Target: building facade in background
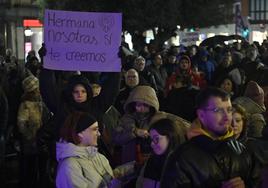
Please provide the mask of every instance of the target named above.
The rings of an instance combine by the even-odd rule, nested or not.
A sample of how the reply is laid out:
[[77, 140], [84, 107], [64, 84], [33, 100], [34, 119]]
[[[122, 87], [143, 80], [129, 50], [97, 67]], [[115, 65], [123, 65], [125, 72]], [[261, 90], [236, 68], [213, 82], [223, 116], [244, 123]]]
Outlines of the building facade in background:
[[13, 54], [20, 60], [24, 60], [26, 55], [29, 50], [36, 50], [40, 48], [43, 40], [42, 25], [38, 18], [39, 18], [40, 10], [37, 3], [37, 0], [0, 0], [0, 26], [1, 24], [0, 31], [0, 55], [4, 55], [5, 49], [10, 48], [13, 50]]

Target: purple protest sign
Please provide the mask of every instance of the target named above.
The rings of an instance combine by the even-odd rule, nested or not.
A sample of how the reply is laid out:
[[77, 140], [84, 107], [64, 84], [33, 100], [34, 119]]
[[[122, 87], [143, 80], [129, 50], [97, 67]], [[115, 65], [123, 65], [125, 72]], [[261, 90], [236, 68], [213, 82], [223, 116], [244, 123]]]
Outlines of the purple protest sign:
[[44, 67], [48, 69], [61, 70], [99, 71], [102, 72], [121, 72], [121, 66], [120, 59], [117, 54], [121, 43], [122, 17], [122, 13], [103, 13], [81, 12], [50, 10], [46, 10], [44, 24], [45, 41], [47, 52], [44, 61]]

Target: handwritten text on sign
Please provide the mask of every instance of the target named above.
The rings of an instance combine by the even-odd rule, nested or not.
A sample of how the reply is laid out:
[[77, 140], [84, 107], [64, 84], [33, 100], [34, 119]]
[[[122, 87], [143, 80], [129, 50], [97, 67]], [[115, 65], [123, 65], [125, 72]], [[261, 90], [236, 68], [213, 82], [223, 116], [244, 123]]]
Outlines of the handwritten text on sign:
[[47, 55], [45, 56], [44, 67], [49, 69], [64, 70], [98, 71], [105, 72], [119, 72], [121, 69], [121, 64], [117, 54], [120, 46], [121, 40], [122, 17], [121, 13], [99, 13], [79, 12], [65, 11], [45, 10], [45, 22], [44, 26], [45, 38], [45, 42], [47, 51]]

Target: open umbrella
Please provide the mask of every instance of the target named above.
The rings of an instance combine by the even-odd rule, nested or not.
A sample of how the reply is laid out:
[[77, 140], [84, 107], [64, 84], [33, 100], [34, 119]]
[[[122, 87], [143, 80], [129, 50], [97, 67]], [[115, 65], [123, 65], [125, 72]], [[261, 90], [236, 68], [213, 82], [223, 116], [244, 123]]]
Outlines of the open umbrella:
[[210, 37], [206, 39], [201, 42], [200, 46], [214, 46], [218, 44], [222, 44], [226, 41], [233, 40], [243, 40], [243, 41], [246, 39], [239, 35], [231, 35], [227, 36], [223, 35], [216, 35], [212, 37]]

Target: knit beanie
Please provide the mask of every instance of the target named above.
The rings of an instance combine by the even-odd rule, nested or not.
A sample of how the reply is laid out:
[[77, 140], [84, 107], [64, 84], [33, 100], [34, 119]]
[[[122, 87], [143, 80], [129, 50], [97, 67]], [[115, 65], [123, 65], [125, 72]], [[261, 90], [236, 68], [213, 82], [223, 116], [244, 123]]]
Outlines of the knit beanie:
[[262, 88], [255, 82], [253, 81], [249, 81], [246, 87], [246, 89], [244, 95], [245, 97], [249, 97], [251, 99], [263, 108], [265, 108], [264, 101], [264, 92]]
[[39, 88], [39, 81], [35, 76], [31, 75], [27, 77], [22, 81], [22, 86], [24, 90], [25, 93], [34, 91], [35, 89]]
[[77, 123], [76, 129], [76, 133], [79, 133], [83, 131], [89, 127], [97, 121], [95, 118], [96, 117], [94, 117], [89, 114], [85, 113], [86, 114], [81, 115]]

